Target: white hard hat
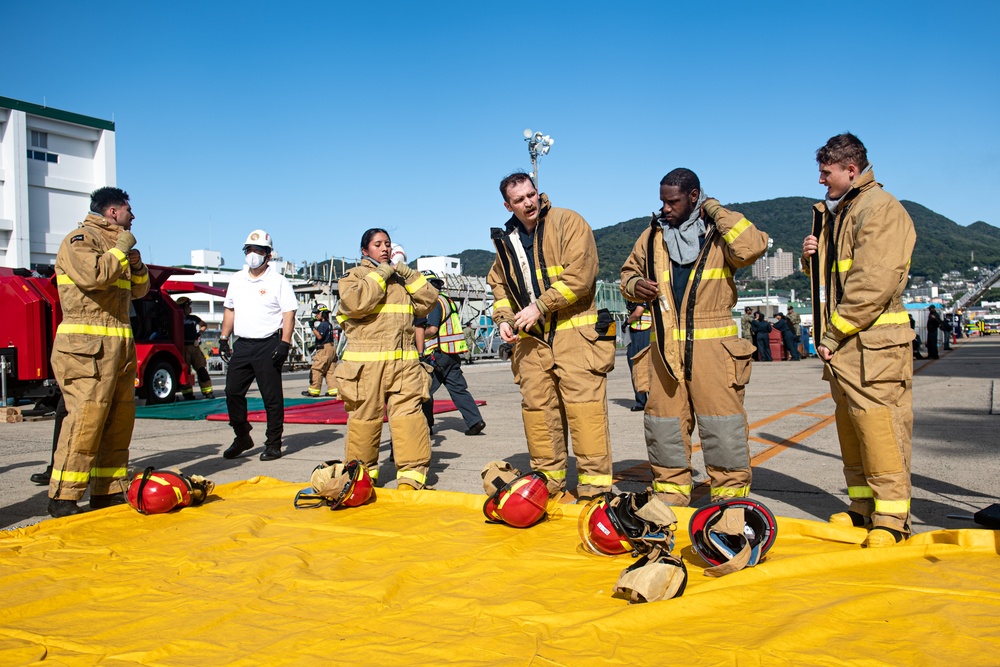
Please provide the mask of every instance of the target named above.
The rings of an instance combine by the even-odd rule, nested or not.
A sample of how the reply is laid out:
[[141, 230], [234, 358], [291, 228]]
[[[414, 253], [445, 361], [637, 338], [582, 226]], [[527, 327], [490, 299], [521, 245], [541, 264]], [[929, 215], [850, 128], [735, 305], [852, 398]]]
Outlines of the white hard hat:
[[394, 244], [391, 246], [390, 259], [390, 263], [395, 264], [401, 262], [406, 263], [407, 259], [406, 254], [402, 246], [398, 244]]
[[247, 238], [244, 245], [246, 246], [250, 245], [264, 247], [271, 249], [273, 249], [273, 246], [271, 238], [267, 232], [258, 228], [250, 233]]

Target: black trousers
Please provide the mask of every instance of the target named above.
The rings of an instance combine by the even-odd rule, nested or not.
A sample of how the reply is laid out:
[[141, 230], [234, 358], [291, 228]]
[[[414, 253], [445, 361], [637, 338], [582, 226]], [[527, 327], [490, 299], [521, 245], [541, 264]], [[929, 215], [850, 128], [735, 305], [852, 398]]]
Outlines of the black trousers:
[[783, 342], [784, 346], [788, 351], [792, 360], [800, 360], [796, 338], [792, 332], [782, 332]]
[[422, 408], [429, 426], [433, 425], [434, 421], [433, 412], [433, 395], [442, 384], [446, 387], [451, 399], [459, 410], [466, 424], [467, 430], [482, 420], [482, 416], [471, 394], [461, 369], [461, 362], [458, 356], [435, 351], [432, 364], [434, 371], [432, 376], [431, 399], [423, 404]]
[[927, 336], [926, 345], [928, 353], [928, 358], [933, 359], [938, 359], [939, 357], [937, 342], [937, 330], [930, 330], [929, 328]]
[[266, 339], [239, 338], [234, 344], [232, 357], [228, 365], [226, 381], [226, 398], [230, 424], [237, 436], [248, 434], [253, 429], [247, 418], [247, 392], [252, 382], [256, 380], [257, 386], [262, 396], [267, 416], [267, 424], [265, 446], [281, 445], [284, 419], [283, 390], [280, 369], [274, 367], [271, 357], [281, 339], [277, 333]]
[[[631, 373], [633, 365], [633, 357], [645, 348], [650, 345], [651, 335], [651, 329], [643, 330], [637, 330], [629, 329], [630, 339], [627, 348], [627, 355], [628, 365]], [[633, 386], [636, 404], [644, 408], [647, 401], [647, 393], [635, 391], [634, 379]]]

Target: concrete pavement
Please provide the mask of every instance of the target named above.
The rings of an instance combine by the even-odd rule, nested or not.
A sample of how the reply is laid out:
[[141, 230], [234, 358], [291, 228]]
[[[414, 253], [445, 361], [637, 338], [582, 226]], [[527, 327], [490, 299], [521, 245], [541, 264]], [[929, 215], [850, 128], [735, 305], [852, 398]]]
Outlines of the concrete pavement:
[[[975, 527], [970, 520], [948, 518], [948, 514], [967, 515], [998, 501], [997, 476], [1000, 445], [1000, 416], [995, 408], [1000, 387], [1000, 336], [964, 340], [937, 361], [916, 361], [914, 386], [913, 531]], [[754, 463], [753, 497], [764, 502], [776, 515], [821, 520], [847, 507], [831, 398], [817, 358], [800, 361], [755, 364], [746, 395]], [[263, 424], [252, 432], [258, 447], [232, 462], [220, 456], [234, 436], [225, 422], [137, 420], [131, 450], [133, 467], [178, 467], [187, 474], [202, 474], [220, 484], [263, 475], [306, 484], [313, 466], [325, 460], [343, 457], [345, 426], [286, 424], [284, 458], [261, 463]], [[480, 436], [464, 436], [464, 425], [457, 411], [437, 416], [430, 483], [438, 489], [483, 494], [479, 472], [489, 460], [505, 459], [527, 472], [528, 460], [520, 415], [520, 397], [506, 363], [490, 362], [463, 367], [474, 397], [488, 401], [482, 412], [488, 428]], [[14, 528], [46, 520], [46, 488], [30, 484], [27, 476], [44, 468], [50, 455], [52, 419], [0, 425], [0, 528]], [[649, 482], [641, 413], [630, 412], [633, 395], [625, 359], [621, 355], [607, 385], [617, 488], [622, 491], [641, 491]], [[381, 484], [394, 487], [394, 469], [388, 458], [388, 428], [383, 432]], [[296, 397], [309, 385], [305, 372], [285, 375], [285, 396]], [[700, 453], [695, 453], [696, 482], [705, 480]], [[575, 486], [575, 471], [570, 470], [569, 487]], [[448, 398], [443, 387], [436, 397]]]

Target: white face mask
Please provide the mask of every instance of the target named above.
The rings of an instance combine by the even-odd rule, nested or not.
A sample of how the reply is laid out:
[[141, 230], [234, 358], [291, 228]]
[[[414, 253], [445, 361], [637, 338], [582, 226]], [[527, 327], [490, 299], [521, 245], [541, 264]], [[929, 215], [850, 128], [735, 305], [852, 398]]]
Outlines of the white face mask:
[[248, 266], [252, 269], [256, 269], [261, 267], [266, 261], [266, 257], [262, 255], [255, 253], [251, 252], [246, 254], [246, 262]]

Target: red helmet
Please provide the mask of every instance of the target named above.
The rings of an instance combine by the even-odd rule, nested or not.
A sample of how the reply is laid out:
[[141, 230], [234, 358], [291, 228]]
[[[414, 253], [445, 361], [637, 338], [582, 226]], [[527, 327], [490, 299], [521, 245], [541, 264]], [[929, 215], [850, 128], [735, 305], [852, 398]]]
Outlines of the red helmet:
[[357, 460], [352, 460], [345, 465], [344, 471], [350, 478], [350, 482], [346, 485], [339, 498], [331, 501], [331, 509], [335, 509], [340, 506], [355, 507], [362, 505], [372, 496], [374, 486], [366, 465]]
[[151, 467], [134, 476], [127, 489], [126, 498], [129, 505], [141, 513], [146, 514], [155, 514], [168, 512], [177, 507], [186, 507], [192, 503], [191, 488], [183, 476], [175, 472], [164, 470], [155, 470]]
[[[750, 549], [750, 557], [747, 566], [753, 566], [762, 560], [775, 541], [777, 533], [777, 525], [774, 515], [762, 504], [748, 498], [738, 498], [714, 502], [693, 512], [690, 524], [691, 541], [694, 549], [702, 558], [714, 567], [730, 561], [748, 545]], [[743, 510], [744, 527], [741, 534], [734, 535], [721, 531], [717, 525], [726, 511], [732, 509]]]
[[484, 513], [488, 521], [505, 523], [514, 527], [523, 528], [529, 527], [541, 521], [545, 516], [549, 496], [546, 476], [540, 472], [530, 472], [509, 482], [488, 498], [483, 507]]
[[618, 517], [618, 512], [611, 504], [615, 497], [610, 493], [604, 493], [590, 501], [579, 516], [578, 529], [585, 549], [592, 553], [600, 555], [618, 555], [632, 552], [634, 547]]

